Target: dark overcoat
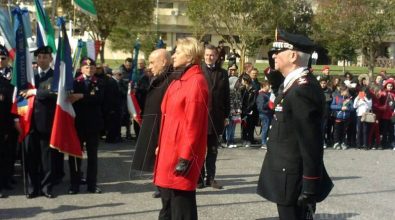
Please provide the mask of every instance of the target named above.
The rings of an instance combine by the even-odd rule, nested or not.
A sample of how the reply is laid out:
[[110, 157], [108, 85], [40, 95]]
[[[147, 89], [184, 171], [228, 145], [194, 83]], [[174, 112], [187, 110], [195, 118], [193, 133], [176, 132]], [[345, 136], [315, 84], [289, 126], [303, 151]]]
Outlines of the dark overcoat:
[[209, 103], [208, 107], [209, 111], [208, 128], [208, 134], [214, 134], [218, 135], [222, 134], [224, 127], [224, 123], [225, 119], [229, 117], [230, 111], [230, 96], [229, 81], [227, 72], [219, 66], [212, 68], [208, 68], [206, 64], [202, 64], [202, 68], [209, 87]]
[[83, 98], [75, 102], [73, 105], [76, 114], [75, 123], [76, 129], [79, 134], [94, 133], [99, 133], [103, 127], [102, 107], [103, 101], [103, 87], [100, 80], [94, 76], [91, 79], [89, 83], [84, 82], [86, 81], [82, 74], [74, 80], [74, 93], [83, 93]]
[[296, 205], [297, 199], [301, 192], [315, 194], [317, 202], [324, 200], [331, 190], [333, 185], [325, 169], [323, 161], [323, 151], [322, 128], [323, 112], [325, 104], [325, 98], [319, 84], [313, 75], [306, 70], [303, 75], [292, 83], [290, 88], [283, 93], [282, 88], [275, 101], [275, 115], [272, 121], [272, 127], [269, 134], [268, 149], [262, 167], [257, 190], [258, 194], [272, 202], [283, 205]]
[[9, 132], [12, 128], [14, 124], [14, 121], [15, 115], [11, 114], [12, 99], [13, 89], [14, 87], [10, 84], [9, 80], [1, 76], [0, 77], [0, 135], [5, 135], [9, 133]]
[[161, 118], [161, 103], [164, 95], [171, 81], [170, 75], [171, 71], [166, 71], [166, 72], [152, 79], [149, 86], [146, 98], [145, 105], [143, 109], [142, 116], [142, 124], [138, 139], [137, 140], [135, 153], [134, 154], [131, 168], [135, 170], [145, 171], [152, 172], [154, 167], [156, 157], [155, 154], [155, 150], [158, 144], [158, 140]]

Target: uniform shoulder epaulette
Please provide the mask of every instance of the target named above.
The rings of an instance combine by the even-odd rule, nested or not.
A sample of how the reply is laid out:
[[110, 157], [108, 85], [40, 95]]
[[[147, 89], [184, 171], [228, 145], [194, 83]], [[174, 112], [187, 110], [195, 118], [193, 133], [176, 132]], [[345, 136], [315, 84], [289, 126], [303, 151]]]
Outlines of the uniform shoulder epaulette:
[[296, 80], [297, 85], [304, 85], [309, 83], [309, 78], [308, 80], [307, 76], [302, 76]]
[[82, 74], [76, 78], [77, 83], [78, 82], [82, 82], [84, 79], [83, 74]]

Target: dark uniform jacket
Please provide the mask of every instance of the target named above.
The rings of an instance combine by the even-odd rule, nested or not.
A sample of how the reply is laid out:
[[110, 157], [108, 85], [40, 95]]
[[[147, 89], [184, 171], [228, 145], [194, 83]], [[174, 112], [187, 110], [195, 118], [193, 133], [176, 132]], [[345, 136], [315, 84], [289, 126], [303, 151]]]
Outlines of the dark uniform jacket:
[[37, 90], [33, 109], [34, 107], [32, 122], [33, 120], [33, 128], [37, 130], [40, 133], [46, 135], [50, 135], [52, 128], [53, 121], [56, 107], [57, 95], [51, 89], [53, 78], [54, 71], [50, 68], [42, 78], [39, 73], [35, 73], [35, 85]]
[[280, 92], [275, 101], [275, 115], [272, 121], [272, 127], [269, 134], [268, 149], [262, 167], [257, 190], [258, 194], [267, 199], [278, 204], [287, 205], [295, 205], [298, 197], [302, 191], [308, 193], [315, 194], [317, 202], [323, 201], [329, 193], [333, 185], [324, 167], [323, 160], [322, 119], [325, 100], [321, 87], [313, 75], [305, 69], [304, 75], [297, 79], [285, 93]]
[[73, 104], [76, 114], [75, 123], [78, 134], [85, 133], [96, 133], [100, 132], [103, 127], [103, 122], [102, 111], [101, 107], [103, 99], [103, 89], [100, 80], [94, 76], [91, 77], [90, 82], [85, 79], [83, 74], [75, 79], [73, 87], [74, 89], [74, 93], [81, 93], [85, 96]]
[[1, 76], [0, 77], [0, 135], [4, 135], [8, 133], [11, 129], [13, 126], [13, 121], [16, 116], [12, 114], [11, 115], [12, 97], [14, 87], [10, 84], [9, 80]]
[[208, 134], [222, 134], [224, 127], [224, 120], [229, 117], [230, 111], [230, 96], [229, 81], [227, 72], [218, 65], [211, 69], [207, 65], [203, 63], [202, 68], [206, 78], [209, 89], [209, 115]]
[[154, 171], [153, 170], [156, 158], [155, 154], [155, 150], [158, 144], [158, 140], [161, 118], [161, 105], [162, 99], [172, 79], [169, 79], [170, 71], [166, 71], [166, 72], [156, 77], [152, 78], [151, 82], [148, 89], [144, 110], [142, 113], [142, 124], [138, 139], [137, 140], [135, 153], [133, 157], [132, 169], [150, 172]]

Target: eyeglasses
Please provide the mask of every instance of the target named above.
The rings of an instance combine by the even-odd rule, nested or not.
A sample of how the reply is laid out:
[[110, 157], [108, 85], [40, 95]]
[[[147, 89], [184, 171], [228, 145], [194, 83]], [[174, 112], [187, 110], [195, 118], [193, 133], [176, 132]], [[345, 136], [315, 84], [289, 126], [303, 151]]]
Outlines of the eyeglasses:
[[285, 48], [283, 49], [274, 51], [273, 54], [277, 54], [276, 55], [284, 51], [289, 50], [290, 49]]

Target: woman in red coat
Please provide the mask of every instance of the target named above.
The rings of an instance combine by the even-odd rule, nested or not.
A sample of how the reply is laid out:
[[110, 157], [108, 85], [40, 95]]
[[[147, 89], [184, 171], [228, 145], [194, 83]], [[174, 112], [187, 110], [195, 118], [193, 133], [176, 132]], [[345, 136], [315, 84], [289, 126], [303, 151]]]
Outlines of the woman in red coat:
[[162, 118], [159, 140], [157, 151], [157, 157], [154, 172], [154, 184], [158, 186], [161, 194], [163, 208], [160, 212], [159, 219], [197, 219], [196, 194], [196, 188], [199, 176], [205, 157], [206, 151], [208, 115], [207, 109], [208, 95], [208, 86], [202, 71], [198, 64], [202, 60], [203, 48], [195, 38], [185, 38], [177, 40], [177, 48], [173, 57], [173, 65], [176, 72], [172, 75], [177, 78], [169, 85], [161, 104]]

